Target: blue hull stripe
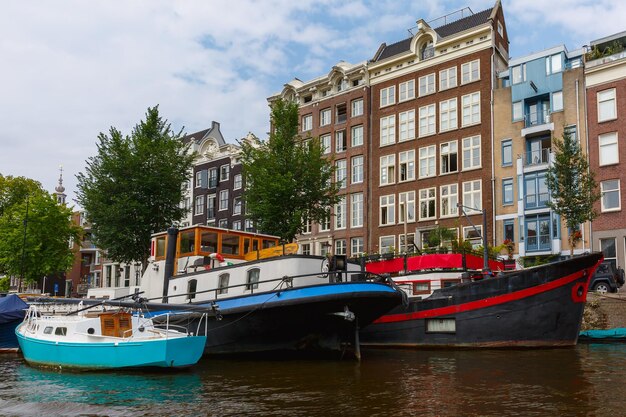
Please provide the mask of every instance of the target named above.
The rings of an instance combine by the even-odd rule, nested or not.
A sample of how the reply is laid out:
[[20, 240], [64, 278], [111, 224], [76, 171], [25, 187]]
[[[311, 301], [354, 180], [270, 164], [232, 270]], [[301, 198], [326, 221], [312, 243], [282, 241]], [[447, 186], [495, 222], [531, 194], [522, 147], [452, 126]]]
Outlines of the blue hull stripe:
[[[272, 302], [299, 301], [305, 302], [309, 299], [316, 297], [333, 296], [333, 295], [342, 296], [358, 293], [381, 294], [385, 293], [390, 294], [396, 294], [399, 292], [386, 284], [381, 283], [363, 282], [343, 282], [343, 283], [315, 285], [311, 286], [281, 289], [274, 291], [238, 296], [230, 298], [220, 298], [216, 300], [219, 305], [221, 311], [237, 308], [252, 308], [261, 305], [271, 306]], [[166, 311], [159, 311], [144, 315], [147, 317], [164, 313]], [[204, 304], [194, 304], [198, 305], [210, 307], [210, 303]]]

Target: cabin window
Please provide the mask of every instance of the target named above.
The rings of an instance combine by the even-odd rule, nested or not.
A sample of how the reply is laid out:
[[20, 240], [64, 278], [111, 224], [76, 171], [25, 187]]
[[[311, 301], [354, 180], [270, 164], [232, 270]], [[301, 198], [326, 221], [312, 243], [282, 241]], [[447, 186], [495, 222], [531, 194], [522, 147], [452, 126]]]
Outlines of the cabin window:
[[180, 254], [187, 253], [193, 253], [195, 248], [195, 230], [190, 231], [182, 232], [180, 236]]
[[220, 294], [224, 294], [228, 293], [229, 279], [229, 274], [225, 273], [227, 274], [222, 274], [219, 276], [218, 289], [217, 293]]
[[161, 258], [165, 257], [166, 243], [166, 237], [164, 236], [156, 239], [156, 250], [155, 257], [157, 258]]
[[221, 254], [240, 255], [239, 242], [240, 237], [236, 235], [226, 234], [222, 234], [221, 250]]
[[258, 251], [259, 249], [259, 242], [256, 238], [255, 240], [254, 238], [252, 246], [252, 251]]
[[66, 336], [67, 332], [67, 328], [65, 327], [57, 327], [55, 330], [55, 335], [64, 336]]
[[214, 232], [205, 231], [201, 233], [201, 251], [204, 252], [213, 253], [217, 252], [217, 241], [218, 239], [217, 234], [218, 233]]
[[441, 282], [441, 286], [442, 288], [446, 288], [451, 287], [460, 283], [462, 281], [459, 279], [442, 279]]
[[43, 332], [45, 334], [52, 334], [53, 327], [49, 326], [45, 327], [45, 328]]
[[248, 290], [257, 289], [258, 287], [259, 278], [260, 274], [260, 269], [258, 268], [252, 268], [254, 269], [250, 269], [247, 273], [246, 290]]
[[271, 248], [276, 246], [276, 241], [270, 240], [265, 240], [264, 238], [263, 243], [263, 249]]
[[189, 300], [190, 300], [194, 299], [196, 295], [197, 285], [197, 280], [195, 279], [191, 279], [193, 280], [189, 280], [187, 290]]
[[244, 255], [250, 252], [250, 238], [244, 238], [244, 242], [243, 253]]
[[449, 318], [447, 319], [426, 319], [426, 333], [456, 333], [456, 323], [454, 318]]
[[428, 294], [431, 292], [430, 281], [425, 281], [423, 282], [414, 282], [413, 285], [413, 293], [414, 295], [423, 294]]

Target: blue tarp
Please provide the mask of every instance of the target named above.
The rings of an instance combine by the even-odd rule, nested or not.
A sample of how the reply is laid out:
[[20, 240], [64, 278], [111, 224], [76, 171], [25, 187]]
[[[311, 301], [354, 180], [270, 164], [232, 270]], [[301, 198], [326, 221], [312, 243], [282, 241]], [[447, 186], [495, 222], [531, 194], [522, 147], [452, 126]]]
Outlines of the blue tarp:
[[23, 301], [20, 297], [14, 294], [11, 294], [5, 297], [0, 297], [0, 324], [11, 322], [17, 320], [22, 320], [25, 314], [25, 310], [28, 309], [28, 304]]
[[611, 340], [626, 339], [626, 328], [611, 328], [613, 329], [599, 330], [589, 330], [581, 332], [580, 333], [579, 337], [583, 339], [602, 339]]

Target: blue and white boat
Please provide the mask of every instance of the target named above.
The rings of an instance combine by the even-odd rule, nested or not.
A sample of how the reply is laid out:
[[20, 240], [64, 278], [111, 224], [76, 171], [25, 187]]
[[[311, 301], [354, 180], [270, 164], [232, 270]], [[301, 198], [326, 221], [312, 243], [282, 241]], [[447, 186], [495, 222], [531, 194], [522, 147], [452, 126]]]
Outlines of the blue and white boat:
[[[124, 310], [92, 312], [79, 311], [76, 315], [42, 315], [36, 306], [31, 304], [21, 325], [15, 330], [21, 350], [26, 361], [31, 365], [86, 369], [90, 370], [144, 367], [183, 367], [193, 365], [201, 358], [207, 337], [192, 334], [169, 323], [172, 314], [167, 314], [163, 317], [164, 325], [158, 325], [150, 318]], [[199, 322], [207, 324], [205, 314]]]

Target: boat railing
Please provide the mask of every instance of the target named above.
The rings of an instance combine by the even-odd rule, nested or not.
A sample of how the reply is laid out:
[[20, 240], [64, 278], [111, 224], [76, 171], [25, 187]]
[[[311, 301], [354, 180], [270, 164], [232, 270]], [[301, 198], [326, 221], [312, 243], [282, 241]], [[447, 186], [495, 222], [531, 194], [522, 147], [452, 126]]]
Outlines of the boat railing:
[[[287, 288], [293, 288], [294, 280], [308, 278], [318, 278], [332, 282], [355, 281], [381, 281], [385, 278], [365, 271], [334, 271], [330, 270], [314, 273], [286, 276], [258, 281], [213, 288], [199, 291], [170, 295], [166, 297], [169, 300], [181, 297], [191, 303], [198, 294], [214, 293], [213, 301], [219, 300], [218, 296], [228, 294], [228, 290], [244, 287], [248, 294], [253, 295], [256, 289], [261, 292], [275, 291]], [[261, 289], [259, 288], [261, 284], [272, 284], [277, 283], [273, 288], [268, 289], [266, 285]]]
[[170, 312], [161, 314], [152, 317], [152, 321], [153, 319], [165, 316], [165, 324], [157, 324], [153, 323], [153, 327], [157, 330], [164, 333], [166, 339], [170, 336], [170, 331], [175, 331], [186, 334], [189, 336], [198, 335], [201, 327], [204, 322], [204, 328], [206, 334], [208, 322], [208, 317], [207, 313], [203, 313], [200, 317], [195, 334], [192, 332], [190, 333], [186, 326], [179, 325], [173, 324], [169, 321], [171, 316], [181, 315], [185, 315], [188, 313], [182, 312], [175, 313]]

